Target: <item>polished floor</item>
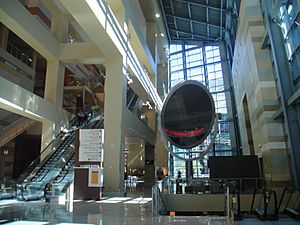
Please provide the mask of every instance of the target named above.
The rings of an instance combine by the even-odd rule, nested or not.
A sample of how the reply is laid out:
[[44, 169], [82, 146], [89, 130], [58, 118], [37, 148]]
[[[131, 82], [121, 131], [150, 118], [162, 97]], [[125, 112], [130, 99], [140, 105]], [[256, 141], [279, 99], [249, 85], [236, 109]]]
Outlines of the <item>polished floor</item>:
[[234, 222], [229, 220], [225, 217], [215, 216], [152, 216], [152, 202], [150, 188], [146, 188], [137, 186], [128, 189], [127, 197], [119, 197], [103, 198], [99, 201], [79, 201], [74, 200], [71, 204], [57, 201], [51, 202], [38, 201], [26, 202], [22, 202], [15, 200], [4, 200], [0, 201], [0, 224], [19, 225], [31, 225], [54, 224], [66, 225], [77, 224], [83, 224], [88, 225], [92, 224], [103, 225], [189, 225], [195, 224], [204, 225], [289, 225], [300, 225], [300, 223], [284, 216], [277, 221], [260, 221], [253, 217]]

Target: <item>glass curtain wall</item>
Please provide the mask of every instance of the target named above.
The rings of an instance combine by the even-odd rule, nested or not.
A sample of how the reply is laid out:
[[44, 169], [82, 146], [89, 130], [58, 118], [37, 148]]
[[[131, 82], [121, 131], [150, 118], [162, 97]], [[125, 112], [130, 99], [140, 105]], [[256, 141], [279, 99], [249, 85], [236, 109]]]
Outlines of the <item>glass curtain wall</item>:
[[299, 5], [297, 4], [297, 0], [287, 0], [283, 1], [282, 0], [282, 4], [277, 11], [277, 18], [276, 22], [278, 22], [281, 28], [282, 33], [285, 43], [285, 47], [287, 54], [292, 74], [293, 81], [296, 89], [300, 89], [300, 72], [299, 74], [300, 68], [300, 28], [299, 30], [300, 20]]
[[[227, 105], [232, 105], [226, 102], [226, 95], [230, 90], [225, 90], [221, 59], [219, 46], [202, 46], [200, 47], [196, 45], [170, 45], [170, 56], [169, 69], [170, 73], [169, 81], [170, 89], [181, 81], [188, 80], [196, 80], [203, 83], [208, 89], [212, 95], [215, 103], [216, 112], [219, 120], [219, 130], [212, 150], [209, 155], [222, 156], [228, 156], [232, 155], [231, 142], [231, 138], [229, 130], [229, 125], [232, 121], [228, 120]], [[208, 155], [203, 159], [199, 160], [193, 160], [192, 176], [195, 178], [205, 176], [207, 176], [207, 161]], [[170, 156], [170, 176], [176, 176], [177, 172], [181, 171], [183, 178], [186, 174], [186, 162], [176, 157]], [[204, 142], [204, 144], [187, 151], [188, 150], [181, 149], [171, 146], [176, 154], [180, 155], [184, 155], [184, 158], [193, 158], [204, 148], [206, 144], [210, 143], [212, 134]]]

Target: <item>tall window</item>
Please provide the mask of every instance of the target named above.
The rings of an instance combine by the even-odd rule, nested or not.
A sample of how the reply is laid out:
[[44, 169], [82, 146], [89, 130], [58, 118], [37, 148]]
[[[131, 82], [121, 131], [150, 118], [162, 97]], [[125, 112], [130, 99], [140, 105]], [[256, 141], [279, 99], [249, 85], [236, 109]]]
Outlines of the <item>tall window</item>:
[[290, 0], [285, 3], [279, 7], [278, 12], [278, 21], [281, 27], [283, 37], [285, 42], [285, 46], [288, 58], [291, 68], [293, 79], [295, 86], [300, 86], [299, 82], [300, 74], [300, 50], [299, 52], [300, 46], [300, 31], [299, 26], [300, 22], [299, 7], [297, 4], [297, 0]]
[[[227, 109], [226, 94], [230, 90], [225, 90], [221, 59], [220, 54], [220, 50], [218, 46], [203, 46], [201, 47], [193, 45], [170, 45], [170, 65], [169, 84], [171, 88], [180, 82], [186, 80], [196, 80], [202, 82], [208, 89], [212, 95], [219, 121], [219, 131], [213, 147], [213, 151], [208, 154], [219, 156], [232, 155], [231, 140], [229, 129], [229, 125], [230, 121], [228, 119]], [[207, 172], [206, 164], [205, 160], [195, 160], [193, 163], [193, 177], [200, 177], [203, 173]], [[176, 176], [179, 169], [184, 177], [186, 162], [175, 157], [171, 159], [173, 171], [170, 173]], [[188, 151], [191, 157], [205, 147], [200, 145]], [[186, 151], [172, 146], [174, 152], [179, 155], [186, 153]], [[209, 143], [211, 138], [209, 135], [205, 142]]]

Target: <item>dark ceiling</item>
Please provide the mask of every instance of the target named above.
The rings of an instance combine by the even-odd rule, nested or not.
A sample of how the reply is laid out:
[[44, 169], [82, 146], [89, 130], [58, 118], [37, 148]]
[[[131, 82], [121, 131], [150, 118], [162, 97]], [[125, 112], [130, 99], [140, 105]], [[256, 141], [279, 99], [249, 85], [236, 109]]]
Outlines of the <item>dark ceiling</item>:
[[206, 41], [222, 41], [225, 35], [224, 34], [226, 22], [226, 0], [159, 0], [162, 10], [165, 23], [171, 43], [181, 42]]

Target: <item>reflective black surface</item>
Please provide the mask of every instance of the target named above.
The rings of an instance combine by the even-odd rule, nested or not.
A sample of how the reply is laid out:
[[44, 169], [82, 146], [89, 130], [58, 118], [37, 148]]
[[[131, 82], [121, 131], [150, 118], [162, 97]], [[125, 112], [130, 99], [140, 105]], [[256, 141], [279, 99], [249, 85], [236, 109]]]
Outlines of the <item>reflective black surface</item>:
[[186, 149], [194, 147], [202, 143], [209, 133], [213, 124], [215, 116], [215, 109], [212, 97], [204, 85], [199, 82], [189, 80], [191, 81], [186, 81], [175, 86], [169, 94], [164, 103], [161, 115], [161, 120], [162, 132], [169, 141], [177, 147]]

